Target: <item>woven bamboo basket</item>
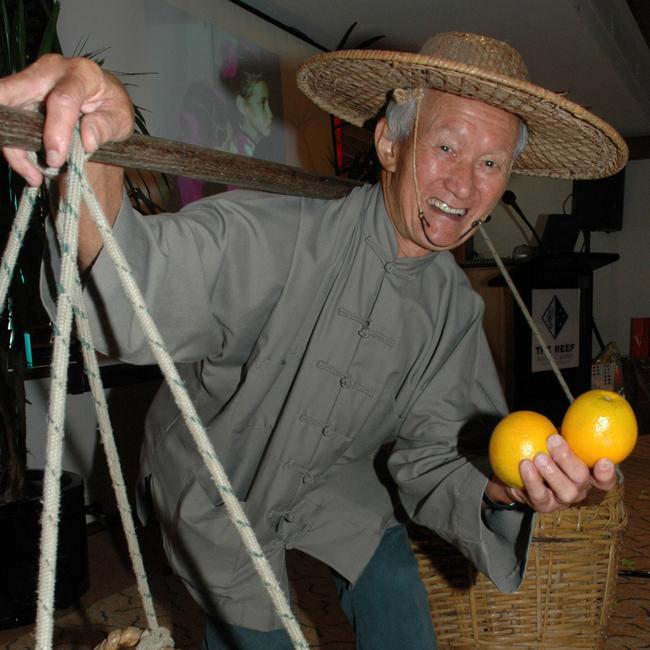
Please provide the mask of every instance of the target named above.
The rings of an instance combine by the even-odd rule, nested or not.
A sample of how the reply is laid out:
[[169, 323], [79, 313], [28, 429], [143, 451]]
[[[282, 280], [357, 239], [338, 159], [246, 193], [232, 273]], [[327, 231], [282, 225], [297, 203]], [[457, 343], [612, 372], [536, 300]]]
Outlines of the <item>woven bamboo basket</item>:
[[512, 594], [502, 594], [488, 578], [479, 573], [456, 549], [437, 537], [417, 531], [411, 534], [422, 578], [428, 591], [431, 610], [440, 648], [501, 650], [505, 648], [538, 649], [603, 648], [607, 621], [613, 609], [621, 543], [627, 520], [623, 499], [623, 486], [619, 485], [598, 501], [556, 513], [537, 516], [525, 579], [517, 592]]

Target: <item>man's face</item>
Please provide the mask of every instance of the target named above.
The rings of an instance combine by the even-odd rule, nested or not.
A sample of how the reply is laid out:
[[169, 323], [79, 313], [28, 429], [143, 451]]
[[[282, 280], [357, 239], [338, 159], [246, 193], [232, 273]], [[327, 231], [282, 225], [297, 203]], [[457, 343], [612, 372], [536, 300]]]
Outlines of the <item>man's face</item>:
[[518, 120], [514, 115], [481, 102], [427, 89], [421, 101], [418, 131], [415, 140], [415, 163], [421, 208], [425, 214], [422, 222], [419, 217], [413, 173], [413, 135], [401, 143], [389, 139], [385, 120], [379, 121], [375, 136], [378, 155], [383, 167], [382, 183], [387, 209], [396, 229], [400, 257], [419, 257], [439, 248], [453, 246], [477, 219], [486, 217], [498, 202], [507, 186], [514, 150], [518, 136]]

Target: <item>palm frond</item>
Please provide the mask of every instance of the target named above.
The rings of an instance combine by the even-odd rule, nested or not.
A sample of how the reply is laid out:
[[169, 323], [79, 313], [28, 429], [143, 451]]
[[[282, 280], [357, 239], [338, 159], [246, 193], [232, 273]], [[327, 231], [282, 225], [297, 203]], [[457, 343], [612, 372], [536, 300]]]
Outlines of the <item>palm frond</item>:
[[348, 39], [350, 35], [354, 29], [358, 22], [354, 21], [346, 31], [343, 36], [340, 40], [335, 49], [338, 50], [344, 49]]
[[[36, 212], [24, 239], [9, 292], [8, 307], [0, 322], [0, 480], [0, 500], [12, 500], [20, 496], [26, 465], [26, 430], [24, 381], [23, 370], [32, 358], [31, 335], [42, 329], [49, 336], [49, 323], [38, 296], [38, 272], [43, 248], [41, 237], [43, 214], [49, 211], [49, 200], [43, 190], [35, 207]], [[0, 75], [4, 76], [18, 72], [41, 55], [51, 51], [60, 51], [56, 28], [59, 12], [59, 2], [51, 0], [0, 0]], [[2, 161], [0, 165], [0, 245], [6, 241], [15, 213], [18, 200], [25, 182]]]
[[385, 35], [380, 35], [378, 36], [372, 37], [363, 41], [354, 48], [357, 49], [365, 49], [369, 47], [369, 46], [382, 39], [385, 38]]
[[23, 0], [18, 0], [17, 10], [15, 18], [15, 31], [16, 61], [19, 70], [25, 67], [27, 63], [26, 44], [25, 11]]
[[11, 74], [12, 70], [12, 62], [11, 51], [12, 49], [10, 45], [11, 39], [11, 24], [7, 9], [7, 3], [3, 0], [1, 4], [2, 24], [2, 34], [0, 38], [0, 45], [2, 54], [2, 58], [0, 60], [0, 75], [5, 76]]
[[50, 13], [48, 19], [38, 52], [39, 57], [46, 53], [56, 52], [61, 54], [61, 48], [57, 31], [57, 25], [60, 12], [60, 2], [54, 2]]

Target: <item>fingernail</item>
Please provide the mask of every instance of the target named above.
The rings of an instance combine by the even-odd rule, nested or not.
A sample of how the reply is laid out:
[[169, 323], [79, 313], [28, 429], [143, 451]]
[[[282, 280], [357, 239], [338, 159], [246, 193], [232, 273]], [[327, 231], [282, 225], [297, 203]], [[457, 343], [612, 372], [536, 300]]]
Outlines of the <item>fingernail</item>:
[[599, 461], [599, 465], [601, 470], [610, 471], [614, 466], [613, 462], [611, 460], [607, 459], [602, 459]]
[[535, 456], [534, 461], [535, 465], [540, 468], [547, 468], [549, 465], [549, 459], [545, 454], [541, 453], [540, 453]]
[[63, 157], [58, 151], [54, 150], [48, 150], [46, 153], [46, 161], [48, 166], [54, 168], [58, 168], [64, 163]]
[[520, 467], [520, 473], [524, 478], [524, 475], [531, 478], [534, 466], [531, 460], [526, 459], [521, 462]]
[[547, 440], [547, 447], [552, 448], [556, 448], [562, 445], [563, 440], [561, 436], [558, 434], [552, 434]]

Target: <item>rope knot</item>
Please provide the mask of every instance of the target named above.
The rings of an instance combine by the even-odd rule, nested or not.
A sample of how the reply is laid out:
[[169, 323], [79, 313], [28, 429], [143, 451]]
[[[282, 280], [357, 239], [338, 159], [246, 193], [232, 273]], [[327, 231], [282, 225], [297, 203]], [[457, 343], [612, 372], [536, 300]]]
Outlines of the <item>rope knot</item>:
[[147, 630], [142, 633], [140, 640], [137, 646], [136, 650], [171, 650], [174, 646], [174, 642], [168, 629], [164, 627], [159, 627], [151, 631]]

